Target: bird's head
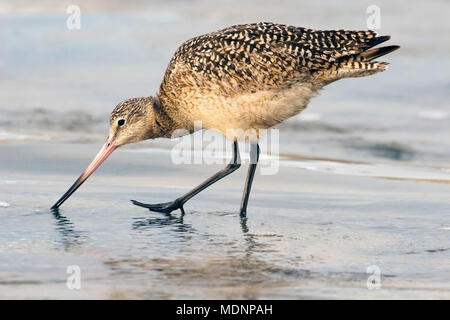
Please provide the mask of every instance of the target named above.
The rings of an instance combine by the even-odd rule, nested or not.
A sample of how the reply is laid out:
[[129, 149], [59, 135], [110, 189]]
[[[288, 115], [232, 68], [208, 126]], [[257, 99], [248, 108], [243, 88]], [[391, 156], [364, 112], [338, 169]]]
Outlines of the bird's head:
[[51, 209], [56, 209], [79, 188], [84, 181], [97, 169], [116, 148], [126, 144], [163, 136], [162, 125], [158, 122], [157, 115], [159, 106], [157, 98], [149, 97], [143, 98], [134, 98], [123, 101], [114, 108], [110, 116], [109, 126], [109, 133], [104, 145], [97, 154], [85, 170], [69, 189], [55, 204]]
[[133, 98], [125, 100], [116, 106], [111, 113], [109, 121], [109, 133], [108, 140], [117, 147], [129, 143], [131, 143], [158, 137], [160, 134], [159, 124], [155, 114], [156, 99], [152, 97], [146, 97], [144, 98]]

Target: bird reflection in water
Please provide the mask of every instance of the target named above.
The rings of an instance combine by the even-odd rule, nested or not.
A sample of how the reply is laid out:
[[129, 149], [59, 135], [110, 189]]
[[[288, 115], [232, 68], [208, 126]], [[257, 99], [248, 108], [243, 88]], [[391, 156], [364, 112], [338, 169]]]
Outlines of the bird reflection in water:
[[184, 213], [178, 216], [168, 213], [161, 216], [145, 218], [138, 218], [133, 222], [132, 227], [133, 230], [145, 229], [152, 228], [156, 228], [173, 227], [172, 230], [177, 233], [194, 233], [195, 231], [190, 224], [184, 223]]
[[65, 216], [61, 215], [58, 208], [53, 208], [55, 209], [51, 209], [51, 214], [52, 213], [56, 223], [55, 223], [57, 231], [61, 234], [61, 242], [63, 245], [65, 250], [68, 250], [73, 247], [81, 245], [86, 237], [86, 231], [80, 231], [75, 229], [75, 225]]
[[[158, 228], [175, 227], [171, 229], [177, 233], [195, 233], [195, 229], [191, 225], [184, 222], [184, 218], [185, 214], [175, 215], [170, 213], [166, 213], [153, 217], [137, 218], [132, 225], [132, 229], [135, 230], [153, 228]], [[246, 252], [249, 255], [254, 247], [257, 246], [254, 235], [251, 234], [250, 235], [246, 217], [240, 217], [240, 224], [244, 239], [247, 243]]]
[[[196, 232], [192, 225], [184, 222], [184, 218], [185, 214], [176, 215], [169, 213], [161, 213], [163, 214], [153, 217], [137, 218], [132, 225], [132, 230], [139, 230], [153, 228], [171, 228], [171, 230], [179, 234], [192, 234]], [[249, 232], [249, 228], [247, 224], [247, 217], [240, 216], [240, 224], [244, 240], [246, 245], [244, 250], [246, 259], [250, 258], [252, 252], [258, 245], [254, 235]]]
[[250, 233], [249, 230], [247, 223], [247, 217], [241, 217], [240, 220], [241, 229], [245, 240], [247, 244], [245, 251], [248, 258], [252, 253], [253, 249], [257, 246], [257, 242], [255, 240], [255, 236]]

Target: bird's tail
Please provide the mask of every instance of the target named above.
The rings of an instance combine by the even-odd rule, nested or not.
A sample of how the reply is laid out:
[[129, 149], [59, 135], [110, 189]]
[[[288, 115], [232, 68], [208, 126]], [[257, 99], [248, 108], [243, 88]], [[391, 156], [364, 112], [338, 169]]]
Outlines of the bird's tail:
[[338, 68], [340, 74], [341, 72], [341, 77], [358, 77], [372, 75], [372, 74], [386, 70], [388, 63], [386, 62], [373, 61], [377, 58], [392, 52], [400, 48], [400, 46], [396, 45], [387, 46], [376, 48], [372, 48], [375, 46], [390, 39], [390, 36], [378, 36], [380, 37], [375, 37], [368, 42], [366, 48], [362, 52], [355, 54], [341, 57], [338, 63], [339, 67]]
[[[386, 70], [388, 63], [374, 60], [377, 58], [383, 56], [400, 48], [400, 46], [394, 45], [375, 48], [374, 47], [390, 39], [390, 36], [377, 36], [375, 32], [371, 31], [360, 32], [358, 31], [332, 31], [335, 35], [335, 42], [339, 42], [340, 49], [334, 52], [335, 60], [329, 64], [329, 67], [316, 72], [315, 75], [319, 82], [327, 84], [343, 78], [360, 77], [371, 75]], [[346, 39], [345, 41], [341, 39]]]
[[400, 48], [400, 46], [394, 45], [390, 46], [388, 46], [377, 48], [367, 50], [360, 54], [359, 53], [359, 58], [363, 61], [371, 61], [377, 58], [390, 53]]

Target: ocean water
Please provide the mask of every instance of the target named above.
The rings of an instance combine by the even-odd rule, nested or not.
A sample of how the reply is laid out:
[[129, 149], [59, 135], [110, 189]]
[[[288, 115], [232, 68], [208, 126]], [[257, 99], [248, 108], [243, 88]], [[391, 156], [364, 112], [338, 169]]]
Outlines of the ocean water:
[[[221, 166], [175, 165], [170, 161], [172, 147], [179, 142], [160, 139], [132, 145], [117, 151], [57, 213], [47, 210], [88, 164], [106, 136], [109, 111], [123, 99], [155, 94], [173, 51], [186, 39], [234, 24], [262, 21], [269, 21], [321, 29], [366, 29], [367, 7], [373, 3], [362, 1], [129, 1], [126, 5], [118, 1], [77, 1], [81, 9], [81, 30], [68, 30], [66, 25], [68, 1], [4, 1], [0, 2], [0, 217], [0, 298], [438, 298], [449, 299], [450, 205], [448, 198], [450, 175], [450, 60], [449, 23], [450, 5], [449, 1], [377, 1], [382, 16], [379, 33], [393, 36], [389, 43], [401, 45], [401, 49], [381, 59], [390, 63], [388, 71], [366, 78], [347, 79], [331, 84], [312, 100], [306, 111], [278, 126], [281, 156], [277, 175], [257, 175], [249, 206], [249, 218], [241, 220], [236, 213], [245, 176], [245, 168], [191, 201], [184, 217], [176, 213], [167, 217], [131, 206], [130, 199], [164, 203], [189, 189]], [[66, 284], [70, 264], [82, 268], [82, 290], [69, 290]], [[382, 289], [367, 289], [367, 267], [373, 265], [381, 268]], [[205, 158], [226, 158], [227, 154], [205, 154]]]

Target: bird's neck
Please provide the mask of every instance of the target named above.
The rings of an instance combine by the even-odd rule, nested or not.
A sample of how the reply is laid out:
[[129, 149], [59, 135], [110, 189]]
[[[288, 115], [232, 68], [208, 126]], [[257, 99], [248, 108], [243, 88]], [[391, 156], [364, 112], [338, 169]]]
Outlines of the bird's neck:
[[160, 137], [171, 138], [173, 132], [176, 128], [174, 121], [170, 117], [166, 112], [163, 107], [158, 97], [153, 97], [153, 102], [152, 106], [155, 126], [155, 136]]

